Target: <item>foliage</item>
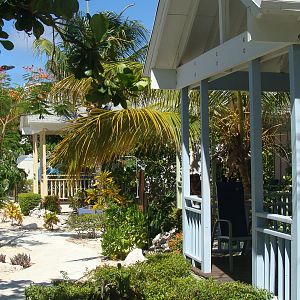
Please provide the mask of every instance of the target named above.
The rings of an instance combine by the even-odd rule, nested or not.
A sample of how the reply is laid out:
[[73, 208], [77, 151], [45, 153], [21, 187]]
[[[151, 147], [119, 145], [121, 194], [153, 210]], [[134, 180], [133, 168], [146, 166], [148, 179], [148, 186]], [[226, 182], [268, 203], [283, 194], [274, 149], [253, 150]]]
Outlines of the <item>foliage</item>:
[[21, 225], [23, 221], [23, 218], [19, 205], [17, 205], [12, 202], [9, 202], [5, 205], [4, 210], [4, 215], [3, 220], [7, 219], [8, 217], [11, 221], [12, 226], [16, 221], [17, 225]]
[[139, 162], [137, 157], [131, 156], [121, 158], [117, 160], [112, 163], [102, 165], [106, 168], [111, 168], [112, 175], [116, 183], [121, 189], [122, 193], [126, 199], [135, 200], [137, 197], [137, 186], [138, 182], [137, 179], [139, 168], [138, 164]]
[[19, 253], [17, 254], [11, 258], [10, 258], [12, 266], [13, 265], [19, 265], [23, 267], [23, 268], [27, 268], [31, 266], [31, 260], [30, 255], [28, 255], [24, 253]]
[[192, 299], [196, 300], [271, 300], [273, 296], [263, 290], [258, 290], [249, 285], [243, 284], [238, 282], [222, 283], [211, 280], [198, 280], [190, 275], [190, 264], [184, 259], [182, 255], [174, 254], [166, 254], [162, 255], [152, 255], [148, 257], [148, 261], [126, 268], [105, 266], [97, 268], [91, 280], [84, 283], [78, 283], [64, 282], [54, 286], [44, 286], [32, 285], [25, 290], [26, 299], [35, 300], [62, 299], [68, 300], [83, 299], [95, 299], [106, 300], [110, 299], [154, 300], [188, 300]]
[[18, 194], [18, 199], [21, 211], [25, 216], [28, 216], [30, 211], [31, 210], [38, 206], [40, 204], [41, 198], [40, 194], [35, 194], [31, 192], [29, 193], [24, 193]]
[[50, 196], [45, 196], [44, 200], [42, 202], [44, 208], [49, 211], [56, 213], [60, 213], [61, 210], [59, 197], [56, 195], [48, 195]]
[[168, 244], [171, 251], [177, 253], [182, 253], [183, 249], [183, 234], [180, 232], [181, 233], [177, 233], [174, 239], [169, 240]]
[[[64, 36], [67, 40], [71, 42], [67, 49], [68, 65], [69, 70], [75, 77], [75, 79], [91, 79], [89, 90], [86, 96], [86, 100], [97, 107], [101, 107], [101, 105], [111, 102], [115, 105], [121, 104], [123, 107], [127, 107], [127, 103], [128, 97], [134, 95], [141, 90], [148, 86], [148, 80], [141, 77], [141, 72], [135, 72], [136, 68], [132, 68], [122, 62], [125, 57], [138, 52], [137, 50], [146, 43], [147, 39], [145, 30], [137, 21], [123, 20], [122, 14], [118, 14], [111, 12], [103, 12], [86, 18], [79, 15], [67, 22], [65, 29]], [[110, 67], [107, 68], [108, 63]]]
[[90, 205], [94, 205], [94, 209], [106, 209], [109, 202], [113, 202], [119, 204], [124, 204], [125, 200], [120, 194], [120, 190], [114, 181], [110, 171], [104, 171], [99, 173], [99, 175], [95, 176], [95, 182], [93, 185], [94, 189], [86, 189], [85, 191], [87, 195], [85, 202]]
[[[249, 94], [244, 92], [224, 92], [220, 95], [213, 91], [210, 96], [211, 107], [210, 111], [211, 123], [211, 130], [213, 134], [213, 147], [215, 151], [213, 155], [215, 159], [221, 162], [226, 171], [224, 175], [228, 178], [233, 177], [239, 177], [242, 179], [244, 188], [246, 194], [250, 194], [250, 160], [251, 156], [250, 151], [250, 109]], [[285, 94], [266, 93], [262, 95], [262, 142], [264, 151], [274, 151], [280, 155], [287, 158], [287, 153], [283, 148], [275, 142], [275, 137], [279, 135], [284, 123], [288, 121], [289, 99]]]
[[98, 230], [102, 229], [104, 225], [103, 214], [87, 214], [77, 215], [71, 214], [68, 220], [68, 224], [70, 227], [70, 229], [75, 230], [80, 237], [81, 237], [85, 236], [95, 238], [96, 236], [95, 231]]
[[57, 285], [53, 286], [31, 285], [25, 289], [25, 299], [30, 300], [75, 300], [98, 299], [102, 299], [98, 297], [100, 293], [98, 286], [97, 288], [93, 283], [78, 283], [74, 284], [69, 282], [64, 282]]
[[146, 241], [145, 217], [135, 204], [118, 205], [114, 203], [111, 203], [105, 212], [105, 218], [104, 222], [105, 226], [105, 230], [102, 236], [102, 244], [103, 254], [114, 259], [119, 258], [123, 259], [134, 248], [144, 248]]
[[19, 155], [31, 152], [31, 145], [28, 140], [28, 139], [21, 136], [18, 130], [20, 116], [29, 112], [41, 114], [46, 113], [47, 107], [43, 100], [47, 98], [49, 83], [45, 82], [45, 74], [42, 69], [35, 70], [32, 66], [26, 69], [27, 74], [25, 75], [26, 83], [24, 88], [19, 87], [13, 88], [10, 85], [10, 77], [5, 73], [0, 71], [0, 198], [8, 195], [16, 186], [21, 190], [26, 175], [23, 170], [19, 170], [17, 167], [16, 161]]
[[77, 209], [84, 206], [85, 205], [86, 193], [84, 190], [80, 190], [76, 192], [76, 193], [73, 197], [71, 196], [68, 198], [69, 206], [70, 207], [75, 211], [73, 212], [77, 212]]
[[1, 263], [5, 263], [6, 261], [6, 255], [2, 254], [0, 254], [0, 261]]
[[49, 211], [51, 212], [46, 212], [43, 219], [44, 219], [44, 226], [46, 229], [53, 230], [53, 226], [58, 224], [57, 223], [59, 222], [59, 218], [57, 216], [55, 212]]
[[156, 151], [163, 145], [169, 142], [171, 148], [175, 143], [179, 148], [180, 118], [179, 114], [168, 112], [162, 112], [149, 108], [136, 109], [130, 108], [123, 110], [112, 110], [92, 109], [88, 116], [79, 118], [66, 128], [67, 134], [63, 140], [56, 148], [52, 155], [51, 165], [63, 162], [68, 166], [68, 172], [78, 174], [83, 166], [88, 167], [93, 167], [97, 164], [111, 161], [123, 155], [127, 155], [131, 151], [141, 147], [148, 149], [150, 153]]
[[72, 17], [79, 9], [79, 4], [77, 0], [21, 0], [23, 1], [15, 0], [2, 0], [0, 3], [0, 44], [7, 50], [11, 50], [14, 46], [12, 42], [8, 40], [9, 36], [3, 29], [5, 21], [15, 21], [14, 24], [16, 30], [25, 32], [29, 35], [33, 34], [38, 39], [44, 32], [44, 26], [51, 26], [55, 28], [60, 32], [59, 27], [63, 22], [63, 21]]

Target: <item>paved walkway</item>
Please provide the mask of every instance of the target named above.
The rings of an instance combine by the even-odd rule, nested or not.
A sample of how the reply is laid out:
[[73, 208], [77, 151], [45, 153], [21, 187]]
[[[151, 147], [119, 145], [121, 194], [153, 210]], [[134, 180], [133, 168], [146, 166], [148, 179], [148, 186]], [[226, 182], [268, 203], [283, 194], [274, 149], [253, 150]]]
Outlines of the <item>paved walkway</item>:
[[0, 299], [12, 299], [16, 300], [20, 299], [24, 299], [24, 289], [31, 283], [49, 283], [54, 279], [62, 279], [62, 271], [67, 273], [69, 279], [78, 279], [82, 277], [88, 269], [92, 269], [99, 265], [101, 261], [100, 255], [101, 251], [99, 240], [81, 240], [77, 239], [75, 234], [66, 232], [47, 232], [40, 230], [36, 230], [32, 231], [26, 230], [9, 231], [1, 229], [0, 223], [0, 234], [2, 241], [12, 241], [6, 246], [0, 247], [0, 253], [6, 254], [9, 257], [16, 253], [25, 253], [30, 254], [33, 265], [29, 268], [13, 272], [0, 272]]

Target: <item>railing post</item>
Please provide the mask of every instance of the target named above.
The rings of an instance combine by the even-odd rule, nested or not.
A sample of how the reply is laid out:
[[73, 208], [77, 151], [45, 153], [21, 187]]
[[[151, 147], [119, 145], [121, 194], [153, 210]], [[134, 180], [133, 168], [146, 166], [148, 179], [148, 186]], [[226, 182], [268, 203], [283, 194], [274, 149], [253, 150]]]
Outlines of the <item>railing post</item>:
[[291, 45], [289, 51], [289, 60], [290, 82], [291, 113], [291, 138], [292, 160], [292, 220], [293, 218], [291, 234], [292, 235], [291, 248], [291, 299], [296, 300], [300, 299], [300, 222], [300, 45]]
[[260, 60], [257, 59], [249, 63], [249, 82], [250, 104], [250, 119], [251, 129], [250, 133], [251, 155], [251, 188], [252, 210], [252, 283], [257, 287], [263, 288], [264, 286], [264, 262], [264, 234], [257, 231], [257, 227], [262, 227], [264, 222], [262, 219], [257, 218], [256, 213], [263, 212], [263, 176], [262, 153], [262, 128], [261, 105], [261, 81]]
[[202, 234], [202, 264], [201, 268], [204, 273], [211, 273], [211, 208], [210, 183], [210, 172], [209, 131], [209, 119], [208, 98], [209, 100], [208, 91], [208, 80], [203, 80], [200, 84], [200, 91], [201, 129], [201, 182], [202, 204], [201, 224]]
[[182, 151], [182, 211], [183, 233], [183, 252], [186, 253], [187, 249], [187, 235], [191, 233], [187, 229], [187, 220], [185, 208], [185, 196], [190, 196], [190, 180], [189, 171], [190, 167], [189, 154], [189, 108], [188, 91], [188, 87], [181, 89], [181, 129]]

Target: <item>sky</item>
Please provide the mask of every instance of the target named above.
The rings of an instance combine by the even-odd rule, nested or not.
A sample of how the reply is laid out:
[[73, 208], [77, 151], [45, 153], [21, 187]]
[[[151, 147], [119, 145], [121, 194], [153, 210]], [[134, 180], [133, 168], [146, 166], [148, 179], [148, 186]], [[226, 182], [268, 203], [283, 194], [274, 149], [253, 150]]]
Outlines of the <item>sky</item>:
[[[11, 84], [22, 85], [23, 83], [23, 77], [24, 71], [23, 67], [34, 65], [36, 67], [44, 67], [44, 63], [45, 59], [41, 57], [38, 57], [32, 53], [32, 43], [34, 39], [33, 36], [29, 37], [25, 34], [15, 30], [12, 22], [5, 24], [5, 29], [10, 36], [9, 39], [14, 43], [15, 47], [13, 50], [9, 51], [1, 48], [0, 57], [0, 65], [12, 65], [16, 67], [8, 72], [11, 77]], [[107, 10], [119, 13], [127, 6], [133, 4], [135, 4], [126, 10], [123, 15], [130, 19], [139, 21], [151, 32], [155, 16], [158, 0], [89, 0], [89, 9], [91, 14]], [[86, 0], [79, 0], [80, 6], [80, 10], [86, 12]], [[51, 35], [46, 32], [43, 37], [51, 39]]]

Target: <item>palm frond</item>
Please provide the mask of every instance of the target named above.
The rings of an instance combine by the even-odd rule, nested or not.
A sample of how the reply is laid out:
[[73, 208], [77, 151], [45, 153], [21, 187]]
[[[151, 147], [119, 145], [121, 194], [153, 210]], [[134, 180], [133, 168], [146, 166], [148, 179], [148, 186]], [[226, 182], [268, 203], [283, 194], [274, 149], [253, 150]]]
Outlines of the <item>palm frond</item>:
[[128, 109], [117, 111], [111, 111], [96, 109], [92, 110], [89, 116], [80, 118], [75, 121], [66, 129], [67, 135], [54, 151], [51, 164], [64, 163], [67, 167], [69, 173], [79, 173], [83, 166], [89, 167], [93, 167], [98, 164], [110, 161], [120, 156], [127, 154], [132, 150], [142, 146], [147, 151], [154, 151], [166, 144], [172, 144], [179, 150], [180, 138], [180, 117], [178, 113], [170, 112], [162, 112], [146, 108], [140, 109]]

